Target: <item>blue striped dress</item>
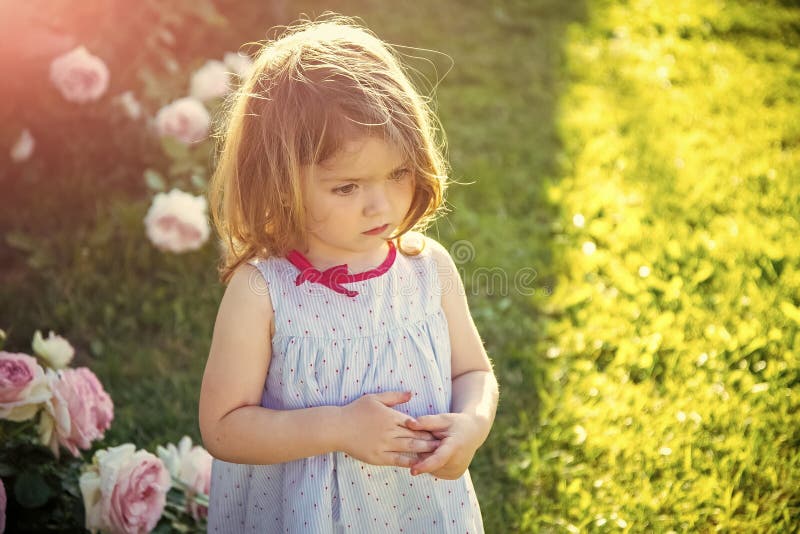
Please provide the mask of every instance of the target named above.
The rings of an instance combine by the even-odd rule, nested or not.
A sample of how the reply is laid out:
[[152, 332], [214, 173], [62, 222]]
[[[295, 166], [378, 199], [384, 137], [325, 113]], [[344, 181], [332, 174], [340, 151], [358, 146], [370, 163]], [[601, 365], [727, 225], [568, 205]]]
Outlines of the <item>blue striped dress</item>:
[[[405, 256], [391, 247], [383, 265], [362, 274], [316, 272], [301, 255], [252, 260], [267, 285], [274, 309], [275, 331], [272, 340], [272, 355], [261, 403], [266, 408], [285, 410], [327, 405], [343, 406], [366, 394], [387, 391], [413, 391], [412, 399], [393, 408], [412, 416], [450, 412], [451, 395], [451, 356], [447, 322], [441, 306], [441, 294], [435, 261], [427, 248], [419, 256]], [[408, 468], [370, 465], [339, 451], [274, 465], [245, 465], [213, 460], [208, 521], [208, 533], [380, 533], [483, 533], [481, 513], [468, 470], [457, 480], [441, 480], [427, 473], [412, 477]]]

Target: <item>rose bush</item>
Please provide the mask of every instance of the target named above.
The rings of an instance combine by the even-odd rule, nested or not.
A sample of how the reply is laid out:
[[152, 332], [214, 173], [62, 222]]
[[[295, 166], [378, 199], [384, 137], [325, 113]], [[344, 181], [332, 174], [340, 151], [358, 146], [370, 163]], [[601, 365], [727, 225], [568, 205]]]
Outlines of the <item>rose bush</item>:
[[[111, 5], [52, 6], [42, 0], [0, 7], [0, 14], [14, 21], [15, 75], [9, 77], [6, 100], [19, 112], [8, 116], [4, 141], [9, 160], [3, 198], [18, 208], [0, 213], [2, 270], [12, 284], [2, 284], [2, 302], [21, 304], [10, 308], [0, 325], [9, 329], [12, 351], [17, 366], [26, 364], [29, 371], [5, 382], [7, 402], [0, 402], [0, 464], [9, 504], [8, 531], [79, 531], [84, 525], [78, 481], [81, 464], [90, 460], [95, 449], [133, 440], [134, 428], [138, 439], [156, 439], [148, 425], [134, 427], [144, 418], [160, 422], [162, 416], [141, 408], [118, 410], [112, 428], [104, 432], [92, 409], [74, 401], [82, 397], [74, 359], [101, 375], [117, 376], [119, 354], [110, 339], [125, 339], [128, 329], [138, 330], [138, 346], [158, 352], [162, 306], [172, 303], [170, 292], [156, 296], [134, 280], [142, 267], [159, 255], [153, 250], [141, 251], [134, 265], [119, 246], [144, 237], [142, 220], [158, 194], [177, 189], [189, 195], [202, 195], [206, 187], [212, 143], [207, 141], [211, 117], [219, 110], [221, 98], [249, 74], [253, 62], [244, 53], [222, 53], [238, 42], [259, 40], [266, 21], [289, 22], [270, 6], [258, 18], [247, 8], [225, 8], [245, 15], [250, 27], [227, 23], [212, 0], [165, 5], [149, 1], [137, 6], [137, 17], [130, 17], [124, 3], [112, 0]], [[201, 532], [203, 528], [211, 458], [203, 448], [182, 442], [164, 446], [180, 452], [181, 459], [157, 531]], [[163, 251], [186, 251], [207, 241], [206, 223], [179, 215], [165, 218], [147, 237], [160, 236]], [[38, 348], [56, 339], [43, 328], [33, 349], [19, 346], [31, 340], [19, 338], [19, 332], [34, 332], [44, 310], [49, 310], [48, 324], [68, 326], [82, 338], [73, 351]], [[128, 282], [135, 282], [143, 314], [129, 313]], [[176, 317], [174, 337], [183, 336], [191, 317]], [[72, 253], [80, 254], [85, 276], [74, 277]], [[114, 302], [102, 294], [106, 285], [118, 288]], [[136, 371], [126, 365], [124, 377], [138, 382]], [[118, 276], [117, 260], [125, 263], [124, 284]], [[135, 398], [140, 384], [134, 383], [126, 399]], [[135, 444], [149, 449], [162, 441]], [[165, 258], [166, 265], [178, 265], [178, 258]], [[49, 285], [38, 295], [42, 279]], [[163, 424], [164, 434], [176, 427]], [[197, 31], [204, 24], [215, 31]], [[170, 403], [163, 412], [176, 410]]]
[[[190, 438], [185, 436], [179, 443], [157, 447], [158, 456], [137, 448], [130, 443], [97, 451], [88, 465], [83, 463], [82, 451], [88, 451], [94, 443], [103, 438], [114, 418], [114, 404], [94, 373], [86, 367], [55, 369], [46, 362], [47, 368], [42, 368], [33, 356], [0, 351], [0, 436], [4, 445], [0, 452], [0, 467], [5, 465], [3, 475], [18, 481], [17, 506], [30, 509], [44, 506], [55, 497], [65, 508], [74, 508], [69, 499], [75, 498], [83, 501], [85, 513], [80, 520], [91, 532], [124, 533], [150, 532], [160, 521], [177, 531], [204, 531], [210, 485], [212, 456], [200, 446], [193, 446]], [[55, 347], [73, 349], [69, 341], [51, 333], [50, 340], [57, 342]], [[0, 534], [5, 516], [5, 494], [0, 486]], [[32, 340], [38, 352], [44, 352], [42, 335], [37, 331]], [[61, 460], [60, 447], [67, 449], [72, 454]], [[0, 349], [6, 337], [0, 329]]]

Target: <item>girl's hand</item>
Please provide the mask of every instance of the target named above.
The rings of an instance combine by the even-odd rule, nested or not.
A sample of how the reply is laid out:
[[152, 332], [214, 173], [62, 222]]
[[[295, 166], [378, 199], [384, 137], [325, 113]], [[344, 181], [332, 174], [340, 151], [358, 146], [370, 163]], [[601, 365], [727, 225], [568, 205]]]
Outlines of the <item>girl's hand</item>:
[[415, 476], [426, 472], [443, 479], [454, 480], [461, 477], [467, 469], [477, 449], [483, 441], [480, 426], [473, 416], [461, 413], [445, 413], [441, 414], [422, 416], [407, 423], [409, 429], [429, 431], [435, 438], [442, 440], [435, 452], [419, 454], [420, 460], [411, 466], [411, 474]]
[[409, 467], [418, 460], [407, 453], [426, 453], [436, 450], [440, 442], [428, 431], [411, 429], [406, 425], [414, 419], [390, 407], [407, 402], [411, 397], [411, 392], [383, 392], [375, 394], [367, 394], [341, 408], [340, 429], [337, 444], [337, 448], [359, 460], [374, 465]]

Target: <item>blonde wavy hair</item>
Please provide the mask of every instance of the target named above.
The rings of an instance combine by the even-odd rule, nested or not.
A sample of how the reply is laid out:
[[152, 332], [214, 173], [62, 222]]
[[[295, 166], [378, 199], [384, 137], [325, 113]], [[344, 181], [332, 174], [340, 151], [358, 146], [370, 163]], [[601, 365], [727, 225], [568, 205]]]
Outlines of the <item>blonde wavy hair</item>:
[[209, 183], [208, 198], [213, 222], [217, 231], [222, 255], [218, 269], [221, 282], [227, 284], [236, 268], [253, 257], [284, 256], [295, 243], [304, 243], [307, 235], [300, 173], [305, 166], [320, 164], [336, 154], [349, 140], [366, 135], [381, 136], [407, 155], [416, 181], [411, 207], [393, 238], [399, 251], [410, 256], [421, 251], [404, 249], [399, 238], [411, 230], [423, 230], [444, 208], [444, 194], [448, 181], [444, 133], [427, 100], [415, 90], [394, 49], [348, 17], [327, 13], [315, 21], [303, 20], [286, 28], [278, 38], [264, 42], [255, 60], [252, 73], [226, 102], [224, 122], [219, 127], [216, 169]]

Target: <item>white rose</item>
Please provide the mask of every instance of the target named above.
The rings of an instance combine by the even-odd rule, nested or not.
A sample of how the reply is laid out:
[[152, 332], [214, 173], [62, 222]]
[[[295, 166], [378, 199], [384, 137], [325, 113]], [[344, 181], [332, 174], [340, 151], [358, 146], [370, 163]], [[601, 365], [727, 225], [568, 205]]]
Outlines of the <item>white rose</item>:
[[200, 248], [208, 238], [210, 233], [210, 228], [206, 214], [207, 203], [205, 198], [201, 196], [197, 197], [174, 188], [170, 193], [159, 193], [155, 196], [152, 204], [144, 220], [147, 236], [155, 246], [161, 250], [179, 253]]
[[200, 101], [191, 97], [185, 97], [175, 101], [159, 110], [155, 118], [155, 126], [159, 136], [171, 136], [186, 144], [196, 143], [204, 139], [208, 134], [210, 123], [209, 113]]
[[202, 484], [198, 485], [198, 481], [204, 480], [206, 475], [210, 472], [210, 466], [213, 459], [205, 449], [199, 446], [193, 446], [190, 436], [184, 436], [179, 442], [177, 447], [170, 443], [165, 447], [157, 446], [157, 454], [164, 463], [172, 477], [182, 482], [197, 491], [206, 491]]
[[50, 66], [50, 79], [65, 99], [72, 102], [81, 103], [97, 100], [105, 93], [109, 82], [109, 72], [107, 67], [101, 59], [89, 53], [82, 45], [53, 60]]
[[226, 95], [230, 90], [230, 84], [228, 68], [225, 63], [215, 60], [209, 60], [199, 69], [192, 75], [190, 85], [190, 95], [198, 100], [205, 101]]
[[55, 369], [60, 369], [68, 366], [74, 356], [75, 351], [72, 345], [64, 338], [55, 334], [51, 330], [47, 339], [43, 339], [41, 332], [37, 330], [34, 335], [32, 346], [34, 353], [44, 359], [49, 366]]
[[180, 441], [177, 448], [172, 442], [165, 447], [161, 446], [157, 446], [157, 455], [162, 461], [171, 475], [175, 479], [180, 479], [182, 458], [191, 450], [192, 443], [190, 437], [184, 436]]
[[133, 120], [137, 120], [141, 115], [141, 104], [136, 99], [132, 91], [126, 91], [115, 98], [115, 102], [121, 106], [128, 117]]
[[227, 52], [224, 56], [224, 62], [226, 66], [238, 76], [241, 78], [247, 77], [252, 69], [253, 63], [252, 59], [248, 56], [232, 52]]
[[25, 161], [30, 158], [34, 150], [35, 145], [35, 141], [28, 129], [24, 129], [15, 143], [10, 152], [11, 161], [18, 162]]
[[[213, 458], [202, 446], [192, 446], [191, 438], [184, 436], [177, 446], [168, 443], [167, 447], [157, 446], [157, 454], [169, 471], [172, 478], [179, 481], [185, 485], [184, 491], [190, 498], [199, 493], [207, 495], [210, 491], [211, 473]], [[195, 519], [207, 515], [207, 510], [191, 500], [188, 506], [189, 510]]]
[[210, 477], [213, 458], [202, 446], [194, 446], [184, 458], [182, 465], [180, 480], [195, 491], [207, 494], [209, 491]]

